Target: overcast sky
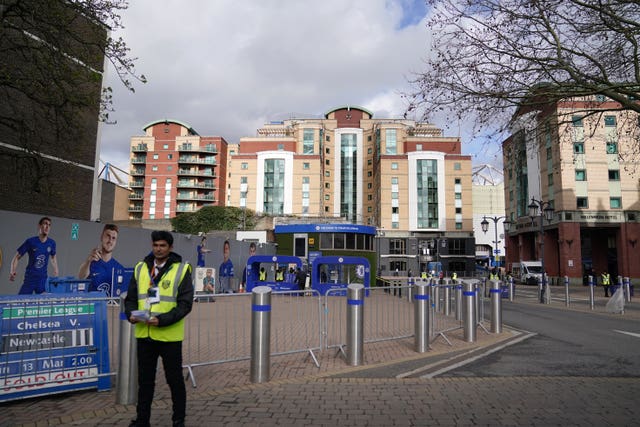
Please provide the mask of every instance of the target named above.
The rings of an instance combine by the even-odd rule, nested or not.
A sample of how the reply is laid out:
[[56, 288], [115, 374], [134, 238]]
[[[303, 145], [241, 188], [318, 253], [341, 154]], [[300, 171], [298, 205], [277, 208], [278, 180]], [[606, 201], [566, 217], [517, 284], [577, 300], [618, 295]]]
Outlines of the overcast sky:
[[[423, 60], [429, 53], [430, 38], [425, 24], [428, 11], [422, 0], [131, 0], [128, 10], [122, 13], [123, 28], [113, 35], [122, 36], [130, 48], [138, 71], [147, 77], [148, 83], [135, 85], [136, 93], [129, 93], [119, 82], [113, 68], [108, 69], [105, 85], [114, 88], [114, 112], [109, 117], [117, 124], [103, 125], [101, 131], [101, 159], [128, 171], [130, 137], [143, 134], [143, 127], [153, 121], [167, 118], [187, 122], [202, 136], [222, 136], [229, 142], [237, 142], [242, 136], [254, 136], [258, 128], [270, 121], [298, 117], [320, 116], [329, 110], [342, 105], [357, 105], [372, 111], [375, 118], [399, 118], [404, 113], [405, 105], [399, 93], [408, 90], [408, 80], [423, 67]], [[483, 152], [463, 137], [463, 153], [474, 155], [474, 165], [486, 162], [494, 163], [495, 153], [485, 151], [481, 158], [474, 152]], [[436, 118], [433, 123], [445, 129], [446, 136], [458, 136], [459, 124]]]

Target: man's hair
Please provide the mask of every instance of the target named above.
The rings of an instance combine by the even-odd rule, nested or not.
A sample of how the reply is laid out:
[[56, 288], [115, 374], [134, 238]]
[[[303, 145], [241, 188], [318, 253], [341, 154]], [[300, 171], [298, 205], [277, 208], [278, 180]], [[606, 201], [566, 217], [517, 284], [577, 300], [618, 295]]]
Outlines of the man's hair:
[[255, 250], [256, 249], [256, 245], [255, 242], [251, 242], [250, 245], [250, 250], [253, 249]]
[[230, 249], [230, 244], [229, 240], [225, 240], [223, 244], [223, 249], [224, 247], [224, 246], [228, 245]]
[[171, 247], [173, 244], [173, 237], [171, 233], [167, 231], [161, 230], [156, 230], [151, 233], [151, 236], [152, 242], [155, 242], [163, 240], [166, 241]]
[[49, 221], [50, 223], [52, 222], [50, 218], [45, 216], [46, 217], [42, 217], [39, 221], [38, 224], [41, 225], [45, 221]]
[[105, 224], [105, 225], [103, 228], [103, 233], [108, 230], [113, 231], [115, 231], [117, 234], [119, 231], [119, 229], [117, 225], [113, 224]]

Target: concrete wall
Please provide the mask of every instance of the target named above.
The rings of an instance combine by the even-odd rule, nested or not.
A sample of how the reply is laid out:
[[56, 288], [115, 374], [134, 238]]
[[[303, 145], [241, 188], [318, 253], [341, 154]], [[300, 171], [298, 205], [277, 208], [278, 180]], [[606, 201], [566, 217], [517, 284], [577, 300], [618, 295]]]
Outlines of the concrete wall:
[[[76, 276], [79, 266], [88, 255], [91, 249], [99, 245], [100, 234], [104, 225], [100, 223], [61, 218], [48, 215], [53, 220], [50, 235], [56, 242], [59, 271], [60, 276]], [[1, 253], [0, 278], [0, 295], [17, 294], [22, 283], [28, 259], [26, 254], [19, 262], [16, 280], [12, 282], [9, 279], [11, 261], [17, 249], [26, 238], [37, 235], [39, 218], [46, 215], [38, 215], [0, 210], [0, 249]], [[114, 256], [124, 267], [132, 267], [151, 251], [151, 229], [121, 227]], [[198, 236], [174, 233], [174, 251], [182, 256], [184, 260], [195, 266], [197, 259], [196, 248], [200, 241]], [[231, 259], [235, 267], [237, 281], [247, 260], [249, 251], [249, 243], [231, 240]], [[207, 247], [213, 251], [206, 256], [206, 264], [217, 269], [222, 260], [222, 248], [224, 240], [230, 236], [217, 236], [213, 234], [207, 237]], [[276, 253], [273, 245], [259, 244], [257, 251], [259, 255]], [[72, 230], [77, 223], [78, 239], [72, 240]], [[52, 274], [52, 269], [49, 265], [49, 273]]]

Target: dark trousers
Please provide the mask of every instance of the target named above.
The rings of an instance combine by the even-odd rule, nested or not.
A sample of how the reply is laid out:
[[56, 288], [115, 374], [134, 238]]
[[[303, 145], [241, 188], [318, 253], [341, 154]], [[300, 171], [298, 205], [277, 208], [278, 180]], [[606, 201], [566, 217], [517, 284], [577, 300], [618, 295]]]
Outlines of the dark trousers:
[[137, 341], [138, 373], [138, 388], [137, 419], [139, 423], [148, 423], [150, 419], [152, 402], [154, 393], [157, 362], [159, 355], [162, 359], [166, 382], [170, 386], [173, 408], [172, 421], [183, 421], [186, 414], [186, 389], [182, 374], [182, 341], [174, 342], [165, 342], [157, 341], [147, 338], [139, 339]]

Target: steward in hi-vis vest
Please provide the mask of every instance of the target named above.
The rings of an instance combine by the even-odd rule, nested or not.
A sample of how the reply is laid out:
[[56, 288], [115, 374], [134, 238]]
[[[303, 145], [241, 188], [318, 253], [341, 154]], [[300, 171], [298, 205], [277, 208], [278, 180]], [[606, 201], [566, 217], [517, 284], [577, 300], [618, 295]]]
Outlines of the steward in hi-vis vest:
[[182, 342], [184, 338], [184, 318], [192, 310], [194, 294], [190, 265], [182, 262], [181, 256], [173, 252], [173, 236], [168, 231], [155, 231], [151, 233], [152, 241], [152, 253], [135, 266], [124, 303], [126, 316], [135, 327], [138, 363], [138, 395], [136, 411], [138, 417], [130, 424], [136, 426], [149, 426], [155, 385], [156, 367], [158, 363], [158, 357], [162, 357], [166, 380], [171, 391], [173, 413], [172, 420], [173, 426], [183, 426], [186, 414], [186, 390], [182, 372]]
[[609, 297], [610, 281], [610, 277], [609, 273], [605, 272], [604, 271], [601, 275], [601, 282], [604, 289], [605, 295], [605, 297]]

